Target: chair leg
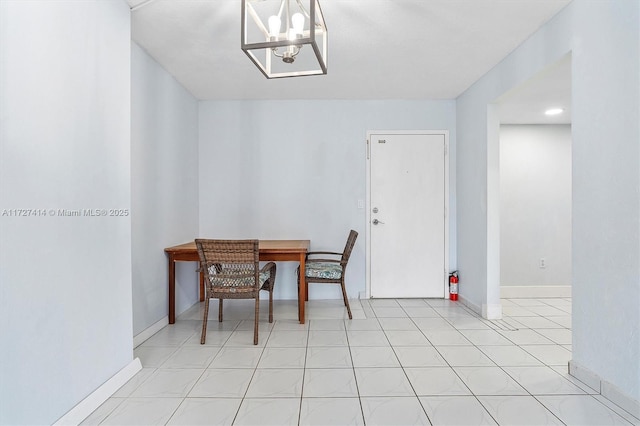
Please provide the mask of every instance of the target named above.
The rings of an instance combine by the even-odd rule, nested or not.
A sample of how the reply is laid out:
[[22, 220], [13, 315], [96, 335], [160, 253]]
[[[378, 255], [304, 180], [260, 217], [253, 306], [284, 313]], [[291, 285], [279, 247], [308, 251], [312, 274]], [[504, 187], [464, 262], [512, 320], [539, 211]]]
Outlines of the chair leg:
[[259, 296], [259, 292], [257, 296], [256, 294], [255, 302], [254, 331], [254, 345], [258, 345], [258, 337], [259, 317], [259, 301], [260, 303]]
[[350, 308], [344, 282], [344, 280], [341, 280], [341, 286], [343, 297], [344, 302], [348, 313], [349, 319], [352, 319], [352, 314]]
[[219, 322], [222, 322], [223, 320], [223, 299], [220, 298], [219, 301]]
[[208, 314], [210, 298], [206, 298], [204, 304], [205, 302], [204, 313], [203, 322], [201, 336], [201, 342], [199, 343], [203, 344], [205, 343], [207, 326]]
[[[300, 274], [300, 270], [299, 266], [296, 270], [297, 274], [297, 293], [299, 296], [300, 283], [300, 279], [301, 279]], [[298, 320], [300, 320], [299, 310], [298, 313], [299, 317]]]
[[270, 283], [269, 298], [269, 323], [272, 323], [273, 321], [273, 283]]

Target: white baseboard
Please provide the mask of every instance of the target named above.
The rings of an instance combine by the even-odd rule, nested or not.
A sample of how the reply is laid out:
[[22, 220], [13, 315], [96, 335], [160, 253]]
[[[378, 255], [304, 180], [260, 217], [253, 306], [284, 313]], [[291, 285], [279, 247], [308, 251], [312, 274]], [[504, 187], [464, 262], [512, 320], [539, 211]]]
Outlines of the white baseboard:
[[134, 360], [122, 369], [74, 407], [56, 422], [54, 425], [78, 425], [99, 407], [121, 387], [131, 379], [136, 373], [142, 369], [141, 361], [136, 357]]
[[599, 376], [593, 373], [589, 370], [584, 368], [570, 359], [568, 366], [569, 374], [575, 377], [579, 380], [587, 385], [591, 388], [600, 393], [601, 387], [601, 381]]
[[482, 314], [482, 310], [480, 306], [473, 303], [464, 297], [460, 295], [459, 296], [459, 302], [461, 303], [470, 309], [478, 315], [481, 316]]
[[571, 286], [510, 286], [504, 285], [500, 287], [500, 297], [503, 298], [567, 298], [571, 297]]
[[625, 394], [618, 388], [614, 385], [602, 379], [600, 376], [570, 359], [569, 364], [569, 374], [575, 377], [595, 390], [600, 392], [601, 395], [610, 401], [631, 414], [637, 418], [640, 418], [640, 402]]
[[502, 304], [496, 304], [490, 305], [484, 304], [481, 306], [473, 303], [464, 297], [460, 296], [459, 301], [478, 315], [485, 319], [492, 320], [502, 319]]
[[141, 344], [163, 328], [168, 324], [168, 315], [163, 318], [137, 335], [133, 339], [133, 347], [135, 348]]
[[502, 319], [502, 304], [482, 304], [482, 318], [489, 320], [497, 320]]

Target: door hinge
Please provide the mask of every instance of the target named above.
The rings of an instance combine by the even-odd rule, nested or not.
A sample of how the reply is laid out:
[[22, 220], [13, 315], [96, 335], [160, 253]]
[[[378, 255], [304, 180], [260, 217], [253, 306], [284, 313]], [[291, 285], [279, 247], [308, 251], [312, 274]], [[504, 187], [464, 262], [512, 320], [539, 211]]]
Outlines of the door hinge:
[[370, 159], [370, 143], [368, 139], [366, 141], [366, 159]]

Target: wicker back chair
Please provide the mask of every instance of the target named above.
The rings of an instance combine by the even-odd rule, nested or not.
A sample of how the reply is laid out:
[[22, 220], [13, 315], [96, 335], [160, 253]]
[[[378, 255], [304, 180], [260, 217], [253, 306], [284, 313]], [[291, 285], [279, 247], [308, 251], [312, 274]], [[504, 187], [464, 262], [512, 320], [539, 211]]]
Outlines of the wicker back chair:
[[[342, 253], [336, 252], [323, 251], [307, 252], [306, 264], [304, 277], [305, 278], [307, 291], [309, 283], [332, 283], [341, 285], [342, 292], [344, 303], [347, 309], [349, 319], [353, 319], [345, 287], [345, 273], [348, 261], [357, 238], [358, 234], [355, 230], [351, 230], [344, 249]], [[318, 255], [322, 255], [324, 258], [317, 258]], [[300, 280], [300, 274], [298, 269], [298, 279]]]
[[254, 345], [258, 344], [259, 298], [260, 289], [269, 291], [269, 322], [273, 322], [273, 291], [275, 282], [276, 266], [274, 262], [269, 262], [260, 270], [259, 265], [259, 247], [258, 240], [223, 240], [195, 239], [200, 261], [200, 270], [205, 276], [205, 305], [201, 338], [201, 344], [205, 344], [209, 305], [210, 299], [219, 298], [219, 322], [223, 321], [223, 299], [255, 299]]

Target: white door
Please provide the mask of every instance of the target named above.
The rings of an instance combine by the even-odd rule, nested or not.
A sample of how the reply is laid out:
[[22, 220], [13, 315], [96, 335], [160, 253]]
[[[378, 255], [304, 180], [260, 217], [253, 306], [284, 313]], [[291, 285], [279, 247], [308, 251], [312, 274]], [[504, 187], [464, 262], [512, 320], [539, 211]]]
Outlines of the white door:
[[369, 249], [370, 295], [374, 298], [444, 298], [447, 283], [446, 264], [446, 221], [447, 173], [446, 160], [447, 136], [444, 132], [439, 134], [389, 133], [381, 134], [369, 133], [370, 158], [369, 195], [368, 209], [370, 245]]

